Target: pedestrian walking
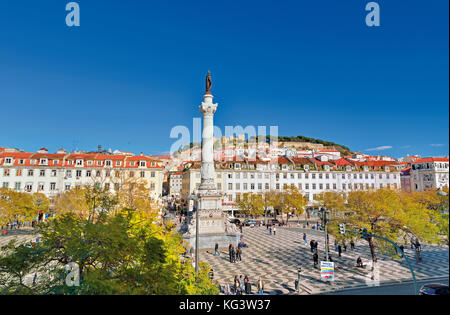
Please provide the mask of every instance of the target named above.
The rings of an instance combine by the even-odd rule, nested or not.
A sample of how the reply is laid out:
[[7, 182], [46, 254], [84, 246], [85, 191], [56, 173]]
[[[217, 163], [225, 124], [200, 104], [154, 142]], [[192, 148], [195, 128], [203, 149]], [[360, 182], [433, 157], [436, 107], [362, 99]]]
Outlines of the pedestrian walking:
[[312, 240], [311, 239], [310, 244], [311, 251], [313, 254], [314, 250], [314, 244], [315, 246], [314, 242], [316, 241]]
[[241, 249], [238, 248], [240, 247], [236, 248], [236, 260], [242, 261], [241, 260]]
[[276, 228], [274, 225], [273, 231], [273, 235], [276, 235]]
[[272, 234], [272, 228], [273, 227], [269, 226], [269, 232], [271, 236]]
[[338, 244], [336, 240], [335, 240], [334, 244], [335, 248], [336, 253], [338, 250]]
[[224, 287], [224, 291], [225, 295], [231, 295], [230, 287], [228, 282], [226, 282]]
[[314, 243], [314, 251], [317, 252], [318, 252], [318, 243], [316, 240]]
[[219, 247], [218, 243], [216, 241], [215, 245], [215, 249], [214, 256], [215, 256], [219, 255], [220, 257], [220, 253], [218, 249]]
[[251, 284], [247, 275], [246, 275], [244, 279], [245, 289], [245, 293], [247, 294], [251, 294]]
[[237, 295], [238, 295], [239, 289], [239, 279], [238, 275], [235, 275], [234, 282], [234, 294]]
[[239, 280], [239, 288], [240, 294], [241, 296], [244, 291], [244, 279], [242, 275], [240, 275]]
[[233, 255], [232, 256], [233, 248], [231, 244], [229, 246], [229, 259], [231, 264], [233, 261], [232, 257]]
[[236, 252], [233, 246], [231, 249], [231, 251], [232, 261], [230, 262], [235, 263], [236, 261]]
[[355, 244], [353, 240], [352, 239], [350, 243], [351, 249], [352, 250], [354, 250], [355, 246]]
[[341, 245], [338, 245], [338, 253], [339, 257], [341, 257], [342, 249]]
[[356, 264], [357, 262], [357, 267], [363, 267], [363, 265], [361, 257], [359, 256], [357, 259]]
[[261, 278], [260, 276], [257, 283], [257, 288], [258, 294], [261, 294], [259, 295], [263, 294], [264, 288], [264, 282]]
[[318, 255], [316, 251], [313, 255], [314, 268], [317, 268], [318, 262]]
[[305, 247], [307, 244], [307, 238], [306, 233], [303, 233], [303, 238]]
[[244, 225], [240, 224], [240, 232], [242, 235], [243, 231], [243, 226]]
[[345, 252], [347, 248], [347, 246], [344, 240], [343, 242], [343, 248]]

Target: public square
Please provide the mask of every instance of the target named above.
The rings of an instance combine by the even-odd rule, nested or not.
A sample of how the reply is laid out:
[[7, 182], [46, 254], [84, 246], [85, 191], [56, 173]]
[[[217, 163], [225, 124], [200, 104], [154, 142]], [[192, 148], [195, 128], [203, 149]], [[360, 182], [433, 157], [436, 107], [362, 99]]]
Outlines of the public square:
[[[333, 284], [328, 284], [320, 280], [320, 268], [314, 269], [309, 243], [311, 239], [317, 240], [319, 249], [319, 261], [324, 259], [324, 241], [323, 232], [308, 229], [281, 227], [277, 227], [276, 235], [270, 235], [268, 230], [264, 227], [243, 227], [244, 242], [249, 246], [242, 249], [242, 260], [235, 263], [230, 263], [227, 248], [220, 248], [221, 256], [213, 256], [213, 250], [203, 250], [200, 254], [200, 261], [207, 261], [214, 270], [214, 278], [223, 286], [227, 280], [231, 287], [235, 275], [247, 275], [252, 283], [252, 292], [256, 292], [256, 282], [261, 275], [264, 282], [266, 292], [270, 294], [295, 294], [295, 280], [297, 280], [297, 269], [300, 265], [302, 269], [300, 279], [302, 294], [315, 294], [347, 288], [356, 287], [367, 287], [366, 281], [369, 277], [369, 270], [355, 267], [357, 257], [361, 256], [364, 264], [370, 263], [371, 258], [367, 242], [363, 241], [356, 243], [354, 251], [347, 245], [347, 250], [342, 252], [342, 257], [338, 257], [338, 253], [334, 249], [334, 240], [330, 235], [330, 253], [335, 265], [335, 280]], [[422, 245], [422, 255], [423, 261], [418, 264], [415, 260], [415, 252], [408, 247], [404, 250], [411, 263], [417, 279], [432, 279], [448, 277], [449, 271], [449, 250], [447, 246], [443, 247], [432, 245]], [[408, 282], [413, 279], [405, 261], [388, 257], [377, 252], [378, 262], [380, 269], [380, 284]], [[307, 235], [307, 245], [305, 246], [302, 238], [305, 231]]]

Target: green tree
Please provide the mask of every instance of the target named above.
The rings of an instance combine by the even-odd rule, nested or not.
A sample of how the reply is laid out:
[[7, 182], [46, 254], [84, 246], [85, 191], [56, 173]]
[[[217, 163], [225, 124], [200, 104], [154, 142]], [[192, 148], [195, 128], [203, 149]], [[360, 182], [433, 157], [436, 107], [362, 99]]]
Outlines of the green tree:
[[[197, 276], [189, 260], [183, 261], [181, 255], [185, 250], [180, 235], [174, 231], [168, 230], [161, 224], [152, 223], [152, 219], [144, 220], [135, 217], [140, 213], [135, 211], [124, 211], [111, 216], [101, 212], [94, 222], [73, 213], [65, 213], [38, 226], [43, 240], [34, 247], [29, 244], [16, 245], [13, 241], [2, 248], [0, 256], [0, 294], [156, 294], [217, 294], [217, 288], [207, 277], [208, 266], [204, 265]], [[65, 281], [67, 274], [65, 266], [70, 263], [75, 263], [79, 266], [80, 286], [68, 286]], [[34, 273], [38, 274], [36, 285], [32, 286], [29, 279]]]

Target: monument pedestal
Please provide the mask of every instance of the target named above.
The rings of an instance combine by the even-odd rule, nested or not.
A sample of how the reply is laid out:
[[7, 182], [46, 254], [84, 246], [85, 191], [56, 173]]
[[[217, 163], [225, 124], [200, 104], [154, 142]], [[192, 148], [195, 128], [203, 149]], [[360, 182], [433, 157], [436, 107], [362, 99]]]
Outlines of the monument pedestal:
[[216, 241], [220, 248], [227, 247], [231, 243], [235, 246], [239, 243], [240, 235], [235, 225], [229, 222], [227, 214], [224, 214], [222, 210], [222, 194], [217, 189], [214, 183], [215, 175], [213, 145], [214, 141], [213, 136], [214, 125], [213, 118], [217, 108], [218, 104], [213, 102], [213, 96], [210, 92], [212, 82], [209, 71], [206, 80], [206, 91], [203, 97], [204, 100], [199, 107], [203, 117], [202, 148], [202, 152], [201, 181], [196, 198], [196, 207], [198, 214], [198, 227], [199, 231], [196, 230], [196, 226], [195, 217], [192, 218], [187, 231], [182, 237], [189, 242], [191, 246], [195, 248], [195, 237], [197, 232], [199, 236], [199, 248], [214, 248]]
[[[214, 249], [216, 241], [220, 248], [228, 248], [230, 242], [235, 247], [239, 243], [240, 235], [236, 226], [228, 221], [227, 214], [222, 211], [222, 194], [214, 189], [200, 190], [203, 187], [200, 187], [196, 202], [199, 221], [199, 249]], [[188, 232], [182, 237], [195, 249], [196, 218], [196, 214], [194, 214], [190, 223]]]

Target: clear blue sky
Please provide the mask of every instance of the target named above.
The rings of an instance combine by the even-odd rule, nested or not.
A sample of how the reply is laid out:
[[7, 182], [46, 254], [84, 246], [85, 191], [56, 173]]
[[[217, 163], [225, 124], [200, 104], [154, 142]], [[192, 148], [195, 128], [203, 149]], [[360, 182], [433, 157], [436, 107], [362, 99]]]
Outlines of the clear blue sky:
[[[18, 147], [32, 152], [46, 146], [52, 152], [59, 148], [93, 150], [100, 144], [105, 148], [157, 154], [168, 151], [175, 140], [169, 138], [171, 127], [184, 124], [192, 130], [192, 117], [201, 117], [198, 110], [204, 90], [204, 76], [209, 69], [213, 77], [212, 91], [219, 106], [214, 120], [221, 129], [226, 125], [278, 125], [280, 137], [302, 135], [340, 143], [362, 152], [400, 157], [408, 153], [426, 156], [448, 154], [449, 133], [449, 81], [448, 0], [377, 1], [381, 9], [381, 27], [371, 29], [365, 25], [365, 0], [332, 0], [234, 1], [216, 0], [168, 1], [78, 0], [81, 10], [81, 27], [71, 29], [65, 25], [67, 0], [20, 1], [2, 0], [0, 7], [0, 146]], [[391, 149], [375, 151], [364, 150], [387, 146]]]

